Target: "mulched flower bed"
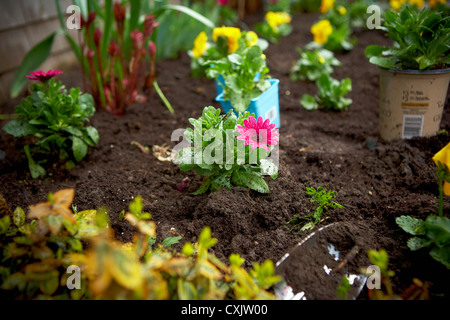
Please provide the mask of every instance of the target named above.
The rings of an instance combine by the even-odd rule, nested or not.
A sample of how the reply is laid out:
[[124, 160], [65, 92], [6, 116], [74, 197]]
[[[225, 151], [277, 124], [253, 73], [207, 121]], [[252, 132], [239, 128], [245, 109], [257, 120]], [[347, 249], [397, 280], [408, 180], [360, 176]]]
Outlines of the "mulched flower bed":
[[[21, 154], [23, 145], [4, 133], [0, 132], [1, 148], [5, 153], [0, 162], [0, 192], [7, 200], [11, 208], [28, 206], [45, 200], [48, 193], [67, 188], [75, 188], [74, 204], [79, 211], [104, 206], [108, 207], [112, 226], [116, 232], [116, 238], [125, 242], [131, 241], [134, 230], [126, 221], [119, 221], [119, 215], [138, 194], [143, 197], [146, 210], [157, 224], [158, 241], [173, 235], [183, 235], [183, 241], [195, 241], [204, 226], [210, 226], [218, 242], [213, 248], [213, 253], [225, 262], [231, 253], [239, 253], [246, 261], [244, 266], [270, 259], [276, 262], [308, 234], [289, 233], [286, 224], [296, 214], [306, 214], [314, 208], [304, 188], [320, 186], [338, 192], [335, 201], [343, 205], [345, 209], [331, 209], [319, 227], [335, 222], [346, 222], [360, 239], [359, 268], [371, 265], [366, 255], [369, 249], [386, 249], [390, 257], [389, 268], [394, 271], [393, 284], [396, 293], [400, 293], [410, 285], [414, 277], [430, 283], [431, 299], [440, 299], [449, 292], [450, 279], [446, 268], [431, 258], [426, 250], [411, 252], [405, 244], [409, 236], [396, 225], [395, 218], [404, 214], [422, 218], [438, 212], [438, 188], [432, 156], [450, 140], [448, 132], [429, 138], [417, 138], [386, 143], [378, 138], [378, 71], [364, 56], [364, 48], [370, 44], [385, 44], [388, 40], [378, 31], [357, 31], [358, 43], [351, 52], [335, 54], [344, 66], [335, 68], [334, 78], [351, 77], [354, 89], [348, 96], [354, 100], [348, 112], [305, 111], [298, 102], [304, 93], [315, 94], [315, 83], [293, 82], [289, 79], [290, 68], [299, 57], [296, 49], [313, 40], [309, 28], [317, 19], [317, 14], [296, 14], [292, 20], [293, 32], [276, 45], [271, 44], [265, 52], [272, 77], [280, 79], [281, 134], [280, 139], [280, 174], [276, 180], [267, 179], [271, 193], [266, 195], [240, 188], [195, 196], [190, 194], [200, 186], [201, 177], [191, 172], [182, 172], [173, 163], [160, 161], [152, 154], [143, 153], [132, 141], [149, 147], [166, 144], [173, 148], [179, 141], [170, 141], [173, 130], [190, 126], [188, 118], [198, 118], [206, 105], [221, 106], [214, 100], [216, 91], [213, 80], [190, 77], [190, 59], [185, 52], [176, 58], [157, 62], [158, 82], [175, 109], [175, 115], [170, 114], [155, 93], [148, 103], [132, 105], [123, 117], [113, 116], [101, 109], [91, 120], [100, 133], [100, 145], [90, 149], [87, 157], [70, 172], [55, 166], [46, 180], [32, 180], [29, 174], [26, 159]], [[82, 86], [80, 71], [76, 68], [59, 76], [67, 87]], [[315, 281], [316, 270], [305, 268], [298, 272], [310, 274], [309, 279], [318, 286], [315, 291], [320, 291], [320, 281]], [[259, 12], [244, 19], [248, 26], [263, 20], [263, 13]], [[440, 126], [448, 131], [450, 123], [449, 111], [445, 109]], [[11, 112], [16, 100], [2, 106], [1, 113]], [[177, 188], [187, 176], [189, 180], [189, 186], [181, 191]], [[450, 203], [445, 199], [444, 212], [448, 212]], [[367, 293], [364, 289], [359, 299], [367, 299]], [[315, 260], [313, 251], [309, 258]]]

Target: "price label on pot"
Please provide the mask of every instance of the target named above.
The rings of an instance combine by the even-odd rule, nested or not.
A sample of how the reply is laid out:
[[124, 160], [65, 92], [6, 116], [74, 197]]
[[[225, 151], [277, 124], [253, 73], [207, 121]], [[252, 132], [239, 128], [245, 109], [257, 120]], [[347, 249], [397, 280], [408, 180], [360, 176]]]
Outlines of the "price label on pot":
[[402, 101], [402, 107], [427, 107], [429, 106], [429, 102], [430, 100], [428, 96], [424, 95], [423, 91], [415, 90], [403, 90]]

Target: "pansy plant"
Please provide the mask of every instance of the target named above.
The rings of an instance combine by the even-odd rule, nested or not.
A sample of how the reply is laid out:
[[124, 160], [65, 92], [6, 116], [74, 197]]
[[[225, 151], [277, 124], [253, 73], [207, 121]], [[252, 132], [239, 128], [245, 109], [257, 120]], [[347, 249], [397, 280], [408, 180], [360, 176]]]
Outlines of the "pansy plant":
[[198, 34], [194, 41], [192, 49], [188, 51], [188, 54], [191, 58], [191, 70], [193, 75], [196, 76], [202, 77], [206, 76], [206, 69], [217, 60], [221, 60], [231, 54], [242, 51], [246, 48], [253, 46], [258, 46], [264, 51], [268, 46], [267, 41], [258, 37], [258, 36], [254, 31], [240, 30], [240, 28], [223, 26], [224, 27], [218, 27], [213, 29], [212, 34], [208, 37], [207, 33], [203, 31]]
[[428, 247], [430, 256], [450, 269], [450, 219], [443, 213], [443, 195], [450, 196], [450, 142], [435, 154], [432, 159], [437, 167], [436, 173], [439, 189], [439, 194], [438, 215], [431, 214], [427, 216], [425, 220], [405, 215], [396, 218], [396, 223], [406, 232], [414, 236], [407, 240], [407, 246], [413, 251], [419, 250]]
[[268, 40], [273, 43], [278, 43], [281, 37], [289, 35], [292, 31], [291, 21], [291, 17], [289, 13], [285, 12], [278, 12], [268, 11], [265, 15], [265, 20], [263, 23], [259, 23], [255, 24], [254, 28], [257, 33], [262, 37]]
[[223, 99], [228, 100], [229, 98], [231, 104], [236, 112], [244, 112], [248, 107], [252, 99], [257, 97], [263, 92], [270, 87], [270, 81], [267, 81], [269, 69], [262, 51], [259, 46], [250, 46], [241, 51], [231, 54], [221, 60], [210, 61], [210, 66], [207, 70], [207, 77], [215, 79], [222, 75], [224, 82]]
[[305, 81], [314, 81], [318, 79], [323, 73], [328, 75], [332, 73], [335, 66], [340, 66], [343, 64], [335, 57], [333, 52], [325, 49], [307, 50], [298, 49], [300, 57], [296, 62], [291, 69], [290, 76], [291, 80], [294, 81], [302, 80]]
[[237, 186], [249, 188], [261, 193], [269, 193], [269, 188], [263, 176], [268, 175], [275, 179], [278, 173], [278, 163], [274, 157], [278, 154], [274, 150], [278, 143], [279, 134], [274, 124], [270, 124], [269, 119], [265, 120], [260, 116], [257, 120], [248, 112], [240, 113], [238, 117], [231, 111], [223, 115], [220, 110], [210, 106], [204, 108], [202, 115], [199, 119], [188, 119], [194, 128], [188, 128], [184, 133], [184, 139], [190, 145], [178, 151], [175, 161], [182, 171], [194, 171], [205, 178], [202, 184], [194, 194], [200, 194], [210, 191], [214, 191], [226, 188], [230, 189]]

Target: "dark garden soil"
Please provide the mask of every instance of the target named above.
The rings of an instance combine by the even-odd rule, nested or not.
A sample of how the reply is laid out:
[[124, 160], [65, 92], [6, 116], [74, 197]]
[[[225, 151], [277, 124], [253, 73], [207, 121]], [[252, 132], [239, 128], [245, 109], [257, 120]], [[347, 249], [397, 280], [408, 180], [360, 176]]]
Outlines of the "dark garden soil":
[[[29, 176], [26, 159], [22, 155], [23, 142], [16, 142], [2, 131], [0, 147], [5, 153], [0, 162], [0, 192], [7, 200], [11, 208], [28, 206], [45, 200], [48, 193], [67, 188], [75, 188], [74, 204], [79, 211], [104, 206], [108, 207], [112, 226], [118, 240], [131, 241], [135, 230], [126, 223], [118, 220], [119, 215], [137, 195], [143, 196], [145, 207], [157, 224], [158, 241], [177, 234], [184, 236], [182, 241], [195, 241], [203, 228], [208, 225], [219, 242], [211, 249], [214, 254], [225, 262], [231, 253], [239, 253], [246, 261], [244, 267], [270, 259], [277, 262], [307, 236], [307, 232], [291, 233], [285, 224], [296, 215], [306, 214], [315, 208], [304, 188], [320, 186], [337, 192], [335, 201], [343, 205], [344, 209], [331, 209], [326, 214], [326, 218], [317, 228], [336, 222], [344, 222], [347, 228], [341, 228], [338, 236], [359, 244], [359, 250], [352, 263], [358, 268], [371, 265], [366, 255], [369, 249], [386, 249], [390, 257], [389, 268], [396, 272], [392, 280], [395, 292], [400, 293], [410, 285], [414, 277], [429, 282], [432, 299], [448, 299], [450, 280], [448, 270], [430, 257], [426, 250], [411, 252], [406, 245], [409, 236], [396, 225], [395, 218], [404, 214], [422, 218], [438, 212], [438, 188], [432, 156], [449, 141], [449, 133], [433, 137], [387, 142], [380, 140], [378, 133], [378, 70], [363, 56], [366, 45], [387, 43], [385, 37], [377, 31], [357, 31], [358, 44], [351, 52], [336, 54], [344, 66], [335, 68], [334, 78], [351, 77], [354, 90], [348, 95], [354, 101], [347, 112], [305, 111], [298, 102], [304, 93], [315, 94], [314, 83], [292, 82], [289, 78], [290, 67], [299, 57], [296, 49], [311, 41], [310, 27], [318, 17], [314, 14], [296, 14], [292, 23], [294, 32], [265, 51], [272, 78], [280, 79], [281, 136], [280, 141], [280, 173], [276, 180], [266, 179], [271, 193], [266, 195], [240, 188], [195, 196], [190, 194], [199, 187], [202, 178], [192, 172], [182, 172], [171, 162], [159, 161], [152, 153], [146, 154], [130, 142], [136, 141], [145, 146], [175, 146], [179, 141], [171, 141], [172, 131], [190, 126], [187, 118], [198, 118], [206, 105], [221, 106], [214, 99], [216, 93], [213, 80], [190, 77], [190, 59], [185, 52], [178, 57], [157, 63], [159, 84], [177, 112], [170, 114], [155, 93], [148, 103], [130, 106], [124, 117], [113, 116], [105, 111], [97, 111], [91, 122], [100, 132], [100, 145], [90, 149], [87, 157], [69, 172], [56, 168], [49, 170], [50, 176], [43, 180], [34, 180]], [[307, 265], [308, 261], [320, 261], [323, 250], [312, 250], [296, 268], [289, 271], [319, 293], [311, 298], [334, 299], [336, 287], [327, 288], [321, 279], [327, 275]], [[61, 79], [68, 87], [82, 85], [79, 69], [62, 74]], [[249, 26], [264, 19], [261, 11], [244, 19]], [[441, 124], [442, 129], [450, 130], [450, 113], [446, 107]], [[1, 113], [10, 112], [17, 101], [12, 101], [2, 107]], [[181, 192], [177, 188], [187, 176], [190, 182]], [[445, 198], [444, 211], [450, 209], [450, 202]], [[365, 288], [358, 299], [368, 299]]]

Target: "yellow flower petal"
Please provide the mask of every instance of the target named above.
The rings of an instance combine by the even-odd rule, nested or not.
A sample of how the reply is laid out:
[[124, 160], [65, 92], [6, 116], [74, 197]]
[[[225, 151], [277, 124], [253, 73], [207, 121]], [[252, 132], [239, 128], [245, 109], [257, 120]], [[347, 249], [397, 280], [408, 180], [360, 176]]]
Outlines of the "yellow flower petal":
[[194, 58], [198, 58], [202, 56], [207, 49], [207, 41], [208, 39], [206, 33], [202, 31], [196, 38], [194, 41], [194, 47], [192, 50], [192, 51]]
[[246, 31], [245, 37], [247, 46], [253, 46], [257, 44], [258, 42], [258, 38], [257, 34], [253, 31], [248, 31], [247, 33]]
[[450, 196], [450, 183], [449, 183], [445, 181], [444, 182], [443, 191], [445, 195]]
[[228, 27], [222, 26], [224, 27], [218, 27], [213, 29], [213, 39], [216, 43], [217, 42], [218, 37], [223, 36], [227, 38], [228, 54], [235, 52], [239, 46], [238, 41], [241, 37], [241, 32], [239, 28], [233, 27]]
[[436, 165], [438, 165], [438, 161], [450, 168], [450, 143], [449, 143], [439, 151], [433, 156], [433, 161], [434, 161]]
[[328, 40], [329, 35], [333, 32], [333, 29], [329, 20], [322, 20], [312, 26], [310, 30], [314, 37], [313, 41], [320, 45], [321, 45], [327, 42]]
[[335, 0], [322, 0], [321, 5], [319, 11], [323, 14], [327, 12], [331, 9], [333, 8]]

